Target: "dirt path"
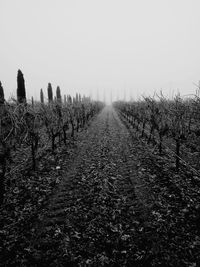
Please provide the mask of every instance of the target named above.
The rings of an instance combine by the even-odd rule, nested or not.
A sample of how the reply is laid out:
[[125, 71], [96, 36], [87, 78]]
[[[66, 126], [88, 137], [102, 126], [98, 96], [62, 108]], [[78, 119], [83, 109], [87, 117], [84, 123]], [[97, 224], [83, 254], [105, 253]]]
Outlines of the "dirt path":
[[145, 203], [147, 194], [145, 186], [138, 180], [137, 167], [138, 161], [137, 159], [138, 155], [134, 149], [130, 134], [119, 118], [115, 111], [111, 108], [107, 107], [98, 115], [97, 119], [93, 121], [87, 132], [80, 141], [77, 147], [78, 154], [68, 172], [64, 175], [62, 184], [52, 198], [47, 208], [40, 217], [40, 221], [37, 226], [30, 244], [30, 254], [26, 260], [36, 266], [107, 266], [132, 266], [135, 264], [144, 266], [148, 260], [145, 254], [144, 248], [148, 245], [145, 235], [141, 234], [143, 230], [143, 225], [146, 221], [149, 212], [145, 209]]

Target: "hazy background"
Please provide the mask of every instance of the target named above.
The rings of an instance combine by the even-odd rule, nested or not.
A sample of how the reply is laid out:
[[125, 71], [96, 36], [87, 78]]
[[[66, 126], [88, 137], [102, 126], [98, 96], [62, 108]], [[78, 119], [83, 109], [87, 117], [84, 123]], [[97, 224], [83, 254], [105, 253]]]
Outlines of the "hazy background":
[[165, 94], [171, 95], [179, 89], [181, 94], [195, 93], [195, 87], [192, 83], [197, 83], [200, 78], [200, 0], [194, 0], [53, 0], [0, 0], [0, 76], [5, 92], [6, 98], [16, 94], [16, 82], [17, 70], [21, 69], [25, 77], [27, 96], [39, 99], [39, 92], [42, 87], [46, 96], [47, 84], [51, 81], [54, 91], [58, 84], [62, 93], [71, 94], [80, 93], [103, 99], [104, 91], [108, 101], [112, 90], [113, 99], [120, 98], [135, 98], [143, 93], [147, 95], [152, 94], [156, 90], [162, 89]]

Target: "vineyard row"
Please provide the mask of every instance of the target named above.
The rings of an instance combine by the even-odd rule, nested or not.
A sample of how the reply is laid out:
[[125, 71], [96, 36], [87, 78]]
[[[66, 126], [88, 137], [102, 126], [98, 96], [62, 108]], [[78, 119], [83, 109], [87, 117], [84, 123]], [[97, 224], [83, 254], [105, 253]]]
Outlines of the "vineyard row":
[[17, 162], [20, 157], [19, 154], [23, 155], [26, 152], [25, 160], [33, 162], [31, 164], [32, 171], [37, 169], [37, 161], [43, 150], [49, 149], [48, 145], [49, 143], [53, 154], [57, 146], [67, 145], [68, 139], [74, 139], [75, 133], [76, 132], [88, 125], [89, 120], [95, 116], [103, 107], [103, 103], [92, 101], [87, 97], [83, 97], [79, 94], [72, 98], [69, 94], [62, 102], [59, 86], [57, 87], [56, 98], [53, 99], [53, 94], [51, 84], [48, 84], [48, 103], [44, 103], [44, 98], [42, 90], [41, 93], [41, 101], [37, 102], [32, 100], [32, 104], [27, 103], [26, 96], [25, 85], [23, 75], [19, 69], [17, 80], [17, 100], [12, 99], [9, 103], [5, 101], [3, 88], [0, 82], [0, 202], [2, 202], [5, 191], [6, 185], [10, 184], [11, 174], [15, 169], [20, 168]]
[[165, 148], [171, 151], [175, 157], [175, 163], [176, 171], [179, 171], [181, 161], [183, 161], [198, 175], [200, 166], [200, 100], [198, 96], [187, 99], [181, 98], [179, 94], [172, 100], [168, 100], [162, 95], [157, 99], [150, 97], [146, 97], [141, 101], [129, 102], [119, 101], [114, 103], [115, 107], [128, 122], [128, 123], [134, 127], [136, 131], [140, 133], [141, 138], [147, 138], [147, 143], [151, 143], [157, 147], [160, 155], [164, 152]]

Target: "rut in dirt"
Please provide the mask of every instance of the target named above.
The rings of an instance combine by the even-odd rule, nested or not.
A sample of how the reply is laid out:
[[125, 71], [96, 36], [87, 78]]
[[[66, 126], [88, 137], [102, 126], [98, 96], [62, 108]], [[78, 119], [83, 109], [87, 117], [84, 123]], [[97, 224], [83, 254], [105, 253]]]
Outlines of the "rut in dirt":
[[92, 123], [87, 132], [79, 143], [77, 149], [78, 153], [68, 173], [64, 175], [62, 183], [50, 201], [48, 206], [41, 216], [34, 233], [30, 245], [32, 253], [28, 256], [27, 261], [32, 263], [36, 266], [61, 266], [67, 264], [74, 266], [103, 266], [107, 265], [112, 266], [131, 266], [136, 263], [144, 265], [146, 260], [144, 247], [149, 245], [147, 239], [141, 235], [142, 225], [147, 215], [138, 188], [142, 188], [141, 181], [139, 186], [137, 179], [137, 162], [134, 150], [130, 145], [132, 143], [131, 136], [113, 108], [107, 106], [97, 117]]

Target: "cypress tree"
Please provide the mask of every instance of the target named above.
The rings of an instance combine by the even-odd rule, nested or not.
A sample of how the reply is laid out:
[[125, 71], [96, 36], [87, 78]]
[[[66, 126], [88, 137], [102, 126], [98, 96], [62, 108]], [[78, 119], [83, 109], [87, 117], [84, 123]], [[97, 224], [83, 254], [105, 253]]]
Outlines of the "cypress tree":
[[81, 102], [81, 94], [79, 94], [79, 102]]
[[53, 92], [51, 83], [48, 83], [48, 88], [47, 89], [48, 95], [48, 99], [49, 103], [53, 101]]
[[5, 99], [4, 98], [4, 91], [0, 80], [0, 104], [4, 104]]
[[70, 104], [72, 104], [72, 98], [69, 94], [67, 97], [69, 105]]
[[75, 102], [77, 103], [79, 99], [78, 94], [79, 93], [76, 93]]
[[44, 103], [44, 96], [42, 88], [40, 91], [40, 100], [43, 105]]
[[31, 99], [32, 107], [34, 107], [34, 99], [32, 95]]
[[57, 101], [61, 103], [61, 93], [60, 88], [61, 87], [57, 86], [56, 91], [56, 95]]
[[25, 83], [24, 79], [23, 74], [20, 69], [19, 71], [18, 69], [17, 82], [17, 101], [20, 103], [26, 103], [26, 96]]
[[67, 103], [67, 99], [65, 94], [64, 96], [64, 105], [68, 104]]

